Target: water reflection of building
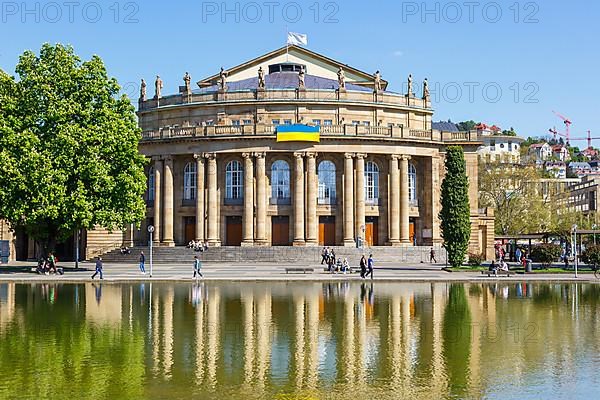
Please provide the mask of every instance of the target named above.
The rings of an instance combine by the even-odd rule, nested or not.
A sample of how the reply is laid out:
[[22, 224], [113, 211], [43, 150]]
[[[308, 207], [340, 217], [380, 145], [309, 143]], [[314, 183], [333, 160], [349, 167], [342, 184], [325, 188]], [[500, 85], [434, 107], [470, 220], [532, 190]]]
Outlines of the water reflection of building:
[[15, 315], [15, 283], [4, 283], [0, 285], [0, 332], [2, 332], [7, 325], [12, 321]]
[[122, 320], [122, 299], [123, 295], [121, 286], [108, 284], [95, 283], [85, 285], [85, 313], [87, 321], [99, 324], [119, 325]]

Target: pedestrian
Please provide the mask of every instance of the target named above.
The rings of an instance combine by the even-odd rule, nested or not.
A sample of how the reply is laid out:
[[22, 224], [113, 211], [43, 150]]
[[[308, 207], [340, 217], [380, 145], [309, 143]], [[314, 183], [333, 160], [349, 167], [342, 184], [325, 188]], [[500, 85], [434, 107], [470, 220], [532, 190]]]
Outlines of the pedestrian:
[[327, 260], [326, 261], [327, 254], [327, 248], [325, 247], [323, 247], [321, 254], [322, 255], [321, 264], [322, 266]]
[[140, 252], [139, 263], [139, 268], [141, 272], [141, 273], [145, 275], [145, 256], [143, 251]]
[[194, 271], [193, 278], [196, 278], [198, 274], [201, 278], [203, 278], [203, 274], [201, 272], [201, 262], [198, 256], [194, 256]]
[[430, 263], [437, 263], [437, 261], [435, 257], [435, 252], [434, 248], [431, 248], [430, 253]]
[[373, 279], [373, 273], [374, 261], [373, 256], [371, 253], [367, 261], [367, 272], [365, 276], [365, 278], [370, 275], [371, 279]]
[[520, 248], [518, 246], [515, 251], [515, 261], [519, 262], [521, 261], [521, 257], [522, 253]]
[[57, 273], [56, 264], [56, 258], [52, 252], [50, 252], [48, 256], [48, 259], [49, 271], [55, 273], [55, 274]]
[[103, 280], [103, 273], [102, 271], [103, 267], [102, 258], [100, 257], [98, 257], [96, 262], [95, 265], [95, 273], [91, 277], [93, 280], [98, 273], [100, 275], [100, 279]]
[[367, 271], [365, 255], [363, 254], [360, 260], [360, 277], [364, 279]]

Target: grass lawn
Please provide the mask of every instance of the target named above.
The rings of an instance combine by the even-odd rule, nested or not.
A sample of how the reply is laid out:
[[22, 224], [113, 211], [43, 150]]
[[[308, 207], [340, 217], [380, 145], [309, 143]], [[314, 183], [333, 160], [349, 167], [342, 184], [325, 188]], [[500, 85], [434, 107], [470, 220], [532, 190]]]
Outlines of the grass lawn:
[[[547, 269], [539, 268], [534, 268], [531, 274], [574, 274], [574, 269], [566, 269], [559, 267], [551, 267]], [[479, 266], [475, 267], [469, 266], [461, 266], [463, 267], [455, 268], [449, 267], [444, 269], [453, 272], [473, 272], [488, 271], [488, 266]], [[585, 274], [591, 274], [594, 272], [592, 270], [586, 267], [578, 268], [578, 273]], [[515, 268], [510, 268], [511, 272], [524, 274], [524, 268], [520, 267]]]

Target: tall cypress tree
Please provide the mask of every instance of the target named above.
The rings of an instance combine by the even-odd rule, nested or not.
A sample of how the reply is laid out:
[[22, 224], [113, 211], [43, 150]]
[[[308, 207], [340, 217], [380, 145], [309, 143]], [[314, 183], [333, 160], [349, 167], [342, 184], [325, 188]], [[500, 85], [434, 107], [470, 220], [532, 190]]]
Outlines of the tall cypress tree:
[[469, 196], [468, 191], [469, 185], [466, 170], [466, 164], [462, 147], [458, 146], [451, 146], [447, 148], [445, 163], [446, 174], [441, 187], [441, 198], [442, 208], [439, 215], [441, 222], [441, 229], [445, 247], [448, 255], [448, 261], [452, 267], [460, 267], [465, 259], [471, 232]]

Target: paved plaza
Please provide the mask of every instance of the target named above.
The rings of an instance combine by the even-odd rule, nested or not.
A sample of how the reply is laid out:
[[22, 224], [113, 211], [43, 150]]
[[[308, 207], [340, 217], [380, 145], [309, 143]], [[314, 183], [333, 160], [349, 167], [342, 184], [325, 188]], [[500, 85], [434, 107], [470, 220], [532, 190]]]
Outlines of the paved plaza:
[[[206, 281], [302, 281], [361, 280], [359, 273], [343, 274], [332, 274], [325, 271], [322, 264], [307, 264], [281, 265], [274, 263], [203, 263], [202, 272]], [[580, 273], [578, 279], [572, 274], [515, 274], [508, 277], [489, 277], [478, 272], [447, 272], [443, 270], [444, 264], [425, 264], [401, 265], [387, 262], [376, 265], [374, 272], [374, 280], [379, 281], [488, 281], [558, 281], [599, 282], [591, 273]], [[151, 267], [146, 263], [146, 276], [139, 272], [138, 264], [104, 263], [104, 281], [115, 282], [138, 281], [192, 281], [193, 265], [191, 260], [189, 264], [154, 264], [152, 278], [149, 273]], [[74, 271], [74, 263], [61, 263], [60, 266], [65, 268], [65, 274], [45, 276], [30, 272], [33, 263], [17, 262], [0, 266], [0, 281], [13, 281], [34, 282], [38, 281], [79, 282], [90, 281], [94, 270], [94, 264], [89, 262], [81, 262], [78, 270]], [[297, 268], [313, 268], [314, 272], [285, 272], [288, 267]]]

